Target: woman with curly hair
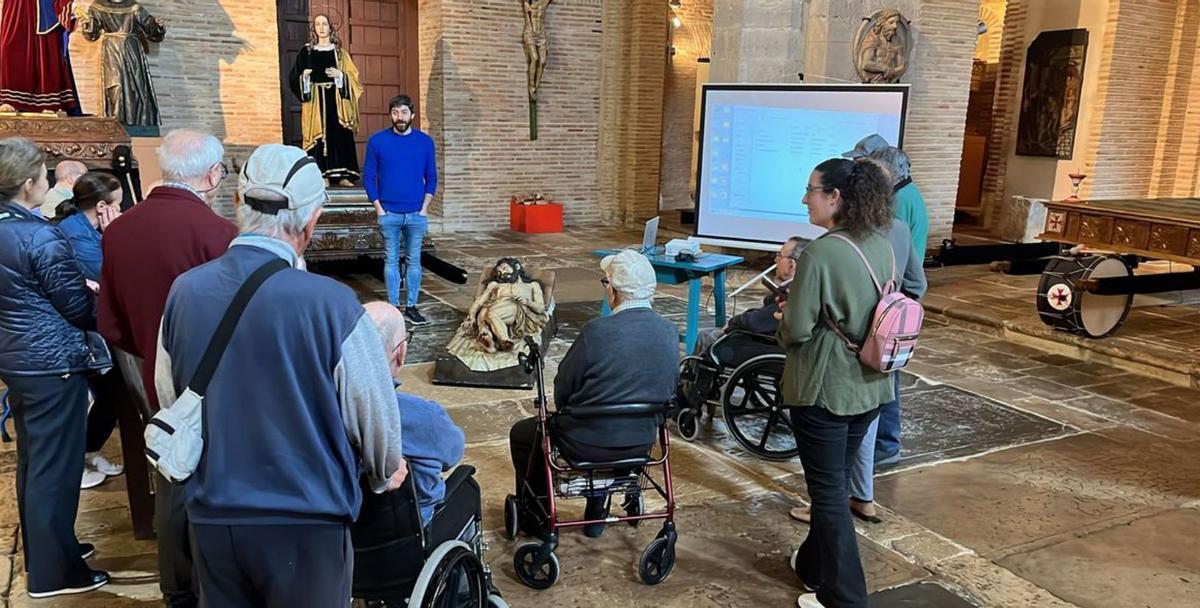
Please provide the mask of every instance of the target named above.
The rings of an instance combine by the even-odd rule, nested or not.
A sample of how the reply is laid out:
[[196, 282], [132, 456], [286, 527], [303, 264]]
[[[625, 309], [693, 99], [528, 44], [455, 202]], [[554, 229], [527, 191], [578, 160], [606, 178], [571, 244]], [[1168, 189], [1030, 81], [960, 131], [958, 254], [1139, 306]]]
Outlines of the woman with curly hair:
[[867, 591], [848, 504], [847, 476], [854, 456], [881, 404], [893, 398], [890, 376], [863, 366], [838, 334], [838, 330], [856, 344], [865, 339], [874, 309], [880, 298], [866, 264], [883, 283], [889, 276], [899, 282], [895, 256], [887, 235], [892, 226], [892, 187], [886, 172], [877, 163], [836, 158], [821, 163], [812, 171], [804, 200], [812, 223], [829, 231], [808, 245], [799, 258], [788, 301], [784, 305], [778, 340], [787, 352], [782, 392], [799, 449], [812, 506], [811, 527], [803, 544], [792, 554], [791, 563], [807, 594], [815, 592], [819, 604], [809, 595], [801, 595], [798, 605], [846, 608], [867, 608]]

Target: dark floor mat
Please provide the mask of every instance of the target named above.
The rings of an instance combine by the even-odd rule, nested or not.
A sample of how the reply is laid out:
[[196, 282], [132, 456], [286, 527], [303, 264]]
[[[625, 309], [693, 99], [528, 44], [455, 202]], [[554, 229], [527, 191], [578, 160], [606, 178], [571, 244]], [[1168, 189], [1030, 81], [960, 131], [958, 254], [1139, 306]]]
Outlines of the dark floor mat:
[[978, 608], [977, 604], [966, 600], [945, 588], [936, 584], [923, 582], [901, 586], [873, 593], [868, 597], [871, 608]]

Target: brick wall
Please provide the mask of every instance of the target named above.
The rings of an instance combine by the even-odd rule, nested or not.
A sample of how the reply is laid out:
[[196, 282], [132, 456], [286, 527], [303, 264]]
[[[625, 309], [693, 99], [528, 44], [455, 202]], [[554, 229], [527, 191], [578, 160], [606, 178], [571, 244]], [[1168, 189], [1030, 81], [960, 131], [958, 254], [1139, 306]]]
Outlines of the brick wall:
[[602, 4], [604, 33], [601, 52], [599, 157], [598, 170], [601, 219], [623, 223], [647, 219], [658, 213], [659, 174], [662, 152], [663, 86], [666, 66], [668, 6], [666, 0], [608, 0]]
[[1025, 27], [1027, 0], [1009, 0], [1005, 13], [1002, 40], [992, 116], [992, 127], [989, 139], [985, 174], [983, 184], [982, 202], [985, 211], [984, 224], [989, 224], [996, 209], [1002, 202], [1006, 187], [1007, 160], [1014, 141], [1018, 120], [1017, 100], [1020, 94], [1019, 86], [1023, 68], [1026, 44]]
[[898, 8], [911, 22], [917, 42], [911, 65], [902, 81], [912, 85], [904, 145], [912, 160], [914, 178], [926, 198], [930, 222], [930, 241], [935, 243], [950, 235], [954, 212], [979, 11], [979, 3], [959, 0], [810, 0], [806, 2], [762, 2], [758, 0], [715, 0], [712, 80], [742, 82], [796, 82], [796, 72], [804, 71], [812, 82], [822, 82], [820, 76], [845, 80], [855, 80], [851, 55], [854, 35], [861, 19], [884, 7]]
[[1149, 195], [1155, 197], [1192, 196], [1196, 190], [1197, 165], [1200, 161], [1200, 121], [1189, 108], [1200, 107], [1200, 54], [1200, 2], [1182, 2], [1178, 4], [1171, 38], [1167, 74], [1163, 87], [1162, 118], [1159, 123]]
[[428, 0], [421, 2], [421, 51], [423, 95], [427, 105], [423, 126], [432, 132], [440, 148], [442, 226], [445, 230], [502, 226], [508, 224], [508, 200], [512, 195], [541, 192], [563, 203], [567, 224], [596, 223], [603, 214], [597, 183], [597, 134], [599, 127], [601, 24], [601, 0], [558, 0], [550, 5], [545, 21], [549, 37], [549, 59], [545, 69], [539, 101], [539, 139], [529, 141], [526, 62], [521, 40], [523, 21], [520, 3], [510, 0]]
[[685, 3], [675, 12], [681, 20], [682, 26], [673, 30], [670, 43], [675, 51], [668, 61], [664, 87], [661, 185], [662, 209], [691, 209], [694, 205], [691, 197], [693, 162], [692, 155], [696, 106], [697, 59], [710, 56], [712, 31], [712, 0], [694, 0]]
[[1092, 177], [1085, 184], [1085, 193], [1094, 198], [1106, 198], [1149, 195], [1150, 185], [1147, 172], [1155, 158], [1161, 113], [1165, 100], [1164, 91], [1169, 72], [1175, 19], [1179, 4], [1190, 0], [1111, 0], [1098, 99], [1101, 114], [1090, 126], [1092, 145], [1087, 157], [1087, 166]]

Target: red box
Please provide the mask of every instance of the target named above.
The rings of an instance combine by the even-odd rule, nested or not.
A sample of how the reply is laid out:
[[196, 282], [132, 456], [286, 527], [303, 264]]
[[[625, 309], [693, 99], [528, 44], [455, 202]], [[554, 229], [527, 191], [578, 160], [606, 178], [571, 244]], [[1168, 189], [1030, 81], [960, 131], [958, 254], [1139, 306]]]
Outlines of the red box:
[[555, 203], [550, 203], [538, 205], [523, 205], [516, 202], [510, 202], [510, 230], [526, 233], [552, 233], [563, 232], [563, 208], [561, 204]]

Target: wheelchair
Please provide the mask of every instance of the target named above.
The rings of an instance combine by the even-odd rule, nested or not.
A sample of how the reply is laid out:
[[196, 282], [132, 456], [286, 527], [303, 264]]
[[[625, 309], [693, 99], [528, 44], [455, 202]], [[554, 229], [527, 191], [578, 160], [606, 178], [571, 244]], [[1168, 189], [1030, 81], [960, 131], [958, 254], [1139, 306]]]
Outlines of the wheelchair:
[[[669, 576], [675, 564], [677, 535], [674, 522], [675, 504], [669, 458], [669, 437], [665, 422], [671, 404], [631, 404], [591, 407], [575, 412], [560, 407], [556, 415], [577, 417], [655, 417], [658, 422], [658, 437], [661, 453], [657, 459], [651, 455], [607, 462], [585, 462], [572, 459], [570, 454], [554, 445], [548, 433], [548, 413], [543, 374], [543, 362], [538, 346], [528, 339], [530, 354], [522, 359], [536, 379], [540, 442], [533, 450], [526, 477], [544, 474], [550, 489], [547, 496], [540, 496], [528, 485], [517, 494], [507, 496], [505, 502], [505, 535], [510, 541], [517, 538], [521, 521], [529, 518], [540, 523], [539, 542], [529, 542], [519, 547], [514, 554], [514, 568], [518, 578], [524, 585], [537, 590], [548, 589], [556, 583], [560, 572], [556, 550], [561, 529], [600, 523], [626, 523], [635, 527], [642, 521], [663, 520], [662, 529], [643, 551], [638, 564], [639, 577], [646, 585], [658, 585]], [[623, 506], [624, 516], [608, 516], [602, 520], [565, 520], [559, 515], [556, 499], [589, 498], [603, 497], [611, 505], [612, 496], [623, 494], [626, 499]], [[653, 490], [667, 503], [662, 511], [646, 513], [643, 491]], [[646, 470], [660, 467], [662, 471], [661, 483]], [[534, 470], [539, 454], [544, 460], [540, 470]]]
[[676, 428], [682, 438], [691, 441], [698, 438], [703, 421], [712, 427], [719, 406], [728, 433], [741, 447], [763, 459], [781, 461], [793, 459], [798, 453], [788, 411], [782, 402], [781, 384], [786, 356], [773, 336], [742, 331], [731, 331], [718, 339], [703, 356], [689, 356], [682, 359], [676, 409], [673, 416]]
[[480, 488], [474, 477], [475, 467], [460, 464], [447, 479], [445, 498], [435, 511], [428, 527], [422, 527], [415, 483], [410, 473], [401, 490], [377, 494], [364, 486], [363, 503], [358, 520], [350, 527], [355, 558], [352, 591], [355, 608], [462, 608], [466, 607], [508, 608], [493, 583], [491, 573], [482, 558], [486, 547], [482, 540], [482, 498]]

